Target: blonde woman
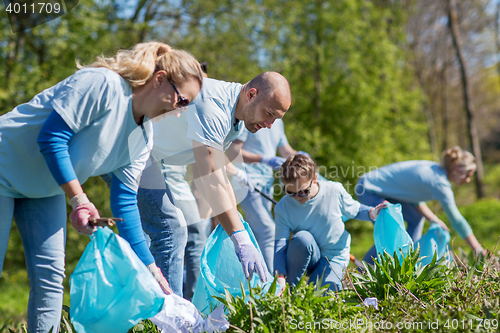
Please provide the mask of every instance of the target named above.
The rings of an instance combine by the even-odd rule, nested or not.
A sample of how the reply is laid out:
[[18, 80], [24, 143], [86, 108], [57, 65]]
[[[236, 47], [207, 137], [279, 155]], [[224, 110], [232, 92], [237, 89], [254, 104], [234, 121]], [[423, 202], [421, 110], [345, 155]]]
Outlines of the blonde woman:
[[[368, 207], [354, 200], [341, 183], [329, 181], [318, 181], [316, 171], [316, 165], [310, 157], [302, 154], [289, 156], [281, 167], [281, 179], [284, 185], [285, 196], [279, 201], [275, 208], [275, 221], [276, 225], [275, 240], [274, 268], [278, 275], [278, 284], [283, 285], [287, 282], [292, 285], [296, 285], [305, 273], [309, 276], [309, 281], [315, 283], [318, 279], [323, 278], [322, 285], [329, 284], [329, 290], [342, 290], [342, 278], [349, 263], [351, 238], [344, 225], [343, 216], [353, 219], [371, 221], [375, 220], [381, 209], [386, 207], [384, 203], [374, 207]], [[290, 233], [294, 233], [290, 241]]]
[[98, 57], [94, 64], [79, 69], [75, 74], [38, 94], [29, 102], [18, 106], [0, 118], [0, 262], [3, 266], [12, 219], [16, 222], [23, 242], [30, 287], [28, 311], [28, 331], [36, 332], [58, 331], [63, 298], [64, 256], [66, 229], [66, 194], [73, 209], [70, 218], [73, 226], [79, 233], [90, 235], [94, 229], [88, 225], [88, 217], [99, 218], [99, 212], [83, 191], [81, 185], [90, 177], [108, 173], [112, 175], [111, 204], [114, 216], [124, 218], [125, 222], [117, 223], [120, 234], [126, 239], [166, 292], [171, 292], [168, 283], [159, 270], [144, 240], [136, 201], [137, 181], [152, 148], [152, 127], [150, 119], [158, 119], [168, 113], [178, 115], [196, 96], [202, 86], [202, 73], [198, 61], [188, 53], [158, 42], [136, 44], [131, 50], [121, 50], [112, 58]]
[[[477, 240], [473, 233], [471, 228], [456, 206], [451, 183], [460, 186], [469, 182], [476, 169], [475, 159], [473, 155], [457, 146], [443, 152], [441, 164], [431, 161], [420, 160], [399, 162], [385, 166], [369, 172], [362, 176], [358, 182], [355, 190], [358, 200], [362, 203], [369, 205], [375, 205], [385, 200], [395, 203], [401, 203], [404, 218], [407, 223], [407, 231], [414, 241], [418, 241], [422, 235], [425, 218], [432, 223], [437, 223], [447, 230], [447, 226], [429, 209], [425, 202], [433, 200], [439, 201], [452, 226], [476, 253], [486, 253]], [[372, 257], [376, 257], [376, 252], [373, 246], [363, 259], [371, 263]]]

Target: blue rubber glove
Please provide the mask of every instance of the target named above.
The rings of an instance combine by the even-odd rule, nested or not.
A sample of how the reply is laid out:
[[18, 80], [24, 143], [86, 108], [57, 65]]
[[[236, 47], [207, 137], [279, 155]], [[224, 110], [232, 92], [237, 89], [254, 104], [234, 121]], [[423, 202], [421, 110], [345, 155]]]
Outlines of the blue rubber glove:
[[310, 158], [312, 157], [306, 152], [302, 151], [298, 151], [297, 154], [305, 155], [306, 156]]
[[253, 275], [253, 272], [257, 272], [262, 283], [267, 281], [267, 270], [266, 265], [262, 256], [258, 251], [252, 242], [248, 233], [245, 229], [241, 231], [237, 231], [232, 234], [230, 238], [234, 245], [236, 254], [243, 267], [244, 274], [247, 279], [251, 279]]
[[275, 156], [262, 156], [261, 161], [261, 163], [268, 165], [275, 170], [279, 169], [281, 166], [286, 160], [286, 159], [281, 157]]

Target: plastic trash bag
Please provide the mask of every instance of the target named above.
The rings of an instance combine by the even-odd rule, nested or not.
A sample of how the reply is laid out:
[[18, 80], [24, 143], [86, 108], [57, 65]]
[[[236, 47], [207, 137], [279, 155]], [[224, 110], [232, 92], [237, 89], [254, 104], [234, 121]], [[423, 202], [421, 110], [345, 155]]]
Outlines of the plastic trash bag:
[[109, 333], [123, 333], [127, 331], [141, 320], [156, 315], [163, 307], [165, 296], [158, 283], [127, 242], [108, 228], [104, 226], [92, 234], [91, 239], [70, 278], [70, 318], [78, 333], [102, 332]]
[[435, 252], [437, 252], [437, 259], [444, 257], [448, 259], [450, 255], [448, 250], [448, 246], [450, 239], [450, 233], [436, 223], [433, 223], [429, 228], [426, 233], [422, 236], [418, 243], [420, 247], [420, 257], [422, 258], [421, 263], [422, 265], [426, 265], [431, 263]]
[[[235, 253], [234, 245], [220, 224], [218, 225], [207, 240], [206, 244], [201, 257], [201, 269], [192, 301], [198, 310], [205, 315], [209, 315], [210, 311], [221, 304], [211, 296], [217, 296], [224, 297], [225, 293], [225, 288], [234, 296], [242, 296], [241, 285], [242, 284], [247, 295], [249, 294], [248, 283], [243, 272], [242, 266]], [[269, 288], [274, 278], [268, 273], [267, 282], [261, 283], [258, 275], [254, 272], [253, 276], [250, 282], [251, 288], [260, 285], [265, 289]], [[243, 225], [248, 232], [251, 240], [260, 253], [260, 250], [253, 234], [247, 223], [243, 221]], [[278, 284], [276, 292], [282, 290]]]
[[164, 333], [177, 332], [175, 333], [223, 332], [229, 328], [229, 323], [225, 317], [224, 314], [222, 305], [217, 308], [209, 315], [207, 319], [203, 319], [199, 312], [193, 304], [187, 300], [175, 294], [171, 294], [166, 296], [163, 309], [153, 317], [149, 319]]
[[395, 204], [387, 203], [387, 209], [381, 209], [374, 225], [374, 238], [377, 254], [380, 255], [385, 251], [393, 257], [395, 251], [397, 251], [397, 255], [400, 262], [402, 262], [402, 256], [399, 250], [400, 249], [405, 256], [413, 245], [413, 241], [406, 231], [402, 213], [402, 208], [400, 204]]

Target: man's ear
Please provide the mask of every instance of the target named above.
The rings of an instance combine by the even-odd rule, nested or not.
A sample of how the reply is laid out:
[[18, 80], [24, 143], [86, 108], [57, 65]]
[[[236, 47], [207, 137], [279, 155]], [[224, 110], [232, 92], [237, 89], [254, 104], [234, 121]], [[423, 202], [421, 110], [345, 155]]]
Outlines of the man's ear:
[[249, 101], [250, 101], [255, 98], [256, 98], [258, 94], [258, 90], [256, 88], [252, 88], [248, 90], [246, 94], [248, 102]]

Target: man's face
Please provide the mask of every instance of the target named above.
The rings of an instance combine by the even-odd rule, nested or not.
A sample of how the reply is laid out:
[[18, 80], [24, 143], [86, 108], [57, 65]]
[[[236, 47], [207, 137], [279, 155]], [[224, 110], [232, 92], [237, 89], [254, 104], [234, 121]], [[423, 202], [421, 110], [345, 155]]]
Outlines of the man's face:
[[262, 128], [271, 128], [274, 121], [278, 118], [282, 118], [289, 106], [283, 104], [276, 98], [272, 97], [270, 98], [260, 100], [256, 98], [250, 101], [251, 102], [244, 107], [244, 120], [246, 128], [253, 134]]

